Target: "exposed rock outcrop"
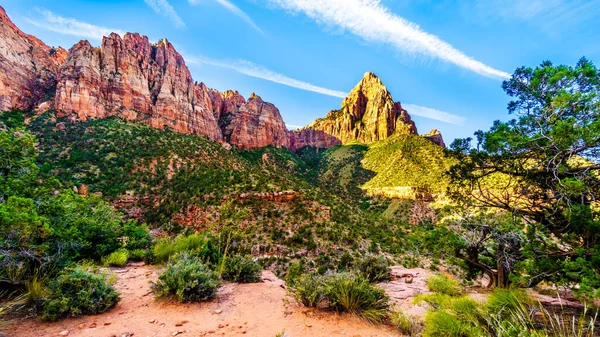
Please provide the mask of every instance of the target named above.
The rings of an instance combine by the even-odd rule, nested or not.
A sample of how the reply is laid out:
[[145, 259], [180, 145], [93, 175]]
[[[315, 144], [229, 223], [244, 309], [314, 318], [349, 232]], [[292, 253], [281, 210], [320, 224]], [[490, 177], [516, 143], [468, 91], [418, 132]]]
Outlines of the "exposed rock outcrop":
[[33, 110], [40, 104], [52, 99], [56, 85], [56, 75], [59, 65], [65, 61], [67, 54], [63, 48], [51, 48], [35, 37], [26, 34], [16, 27], [7, 15], [4, 9], [0, 6], [0, 111], [15, 109], [24, 110]]
[[225, 141], [241, 148], [251, 148], [262, 147], [270, 145], [278, 147], [289, 147], [289, 136], [288, 131], [278, 109], [273, 104], [265, 102], [258, 96], [253, 93], [246, 102], [239, 93], [227, 91], [221, 95], [221, 100], [217, 99], [212, 105], [216, 106], [221, 103], [219, 114], [219, 124], [222, 130]]
[[446, 146], [442, 135], [440, 131], [436, 129], [432, 129], [429, 133], [422, 135], [423, 137], [440, 146], [445, 148]]
[[[115, 116], [131, 121], [138, 121], [160, 129], [167, 127], [177, 132], [200, 135], [212, 140], [247, 149], [271, 145], [296, 149], [306, 146], [325, 148], [354, 141], [369, 143], [385, 139], [395, 133], [418, 134], [415, 124], [399, 102], [394, 102], [390, 93], [378, 77], [371, 73], [366, 73], [363, 78], [344, 100], [340, 110], [335, 110], [302, 129], [289, 132], [277, 108], [253, 93], [247, 100], [236, 91], [221, 92], [209, 88], [203, 83], [195, 83], [183, 58], [165, 38], [154, 45], [146, 37], [136, 33], [127, 33], [122, 37], [115, 33], [103, 38], [101, 46], [95, 49], [88, 41], [80, 41], [67, 52], [61, 48], [51, 48], [36, 38], [19, 31], [0, 6], [0, 111], [13, 109], [42, 111], [56, 108], [61, 114], [82, 120]], [[443, 147], [443, 139], [438, 131], [424, 136]]]
[[417, 129], [408, 112], [404, 110], [399, 102], [394, 102], [390, 93], [377, 76], [369, 71], [343, 101], [341, 110], [332, 110], [326, 117], [316, 120], [305, 128], [296, 131], [292, 137], [293, 141], [293, 148], [298, 148], [307, 145], [318, 146], [335, 144], [336, 142], [326, 138], [317, 132], [333, 137], [343, 144], [353, 141], [369, 143], [385, 139], [395, 133], [408, 134], [417, 134]]
[[182, 57], [166, 39], [152, 45], [146, 36], [128, 33], [122, 38], [115, 33], [103, 38], [101, 48], [94, 48], [86, 41], [81, 41], [69, 50], [68, 58], [59, 71], [55, 102], [56, 110], [76, 113], [81, 119], [117, 116], [127, 120], [141, 121], [157, 128], [169, 127], [178, 132], [198, 134], [216, 141], [222, 141], [222, 135], [210, 104], [209, 94], [206, 87], [195, 85]]

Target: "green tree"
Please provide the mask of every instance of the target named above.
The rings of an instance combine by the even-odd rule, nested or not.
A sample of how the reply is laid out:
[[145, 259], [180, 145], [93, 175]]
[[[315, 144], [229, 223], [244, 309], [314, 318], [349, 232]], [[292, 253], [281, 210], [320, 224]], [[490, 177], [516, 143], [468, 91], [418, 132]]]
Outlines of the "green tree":
[[[511, 78], [503, 83], [503, 90], [515, 99], [508, 104], [508, 111], [518, 117], [508, 122], [496, 121], [488, 132], [477, 131], [474, 148], [470, 138], [455, 141], [451, 147], [459, 162], [450, 169], [451, 182], [450, 193], [457, 199], [477, 207], [489, 207], [512, 215], [515, 222], [524, 221], [526, 240], [516, 243], [516, 247], [523, 255], [521, 262], [510, 266], [502, 266], [503, 254], [496, 256], [500, 267], [506, 267], [506, 272], [519, 271], [521, 283], [532, 286], [544, 280], [565, 284], [578, 284], [581, 293], [596, 295], [600, 285], [600, 225], [597, 199], [600, 193], [600, 75], [598, 69], [584, 57], [574, 66], [555, 66], [548, 61], [533, 69], [525, 67], [517, 69]], [[501, 248], [506, 243], [496, 239], [496, 245]], [[500, 285], [508, 285], [506, 280]]]

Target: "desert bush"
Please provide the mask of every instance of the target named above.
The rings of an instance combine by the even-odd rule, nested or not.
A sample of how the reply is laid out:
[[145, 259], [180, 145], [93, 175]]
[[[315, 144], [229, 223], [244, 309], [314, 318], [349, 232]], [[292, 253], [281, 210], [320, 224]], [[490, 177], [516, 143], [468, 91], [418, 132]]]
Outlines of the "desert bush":
[[393, 326], [400, 331], [403, 335], [412, 336], [417, 336], [420, 332], [421, 326], [415, 317], [410, 316], [400, 310], [397, 310], [392, 313], [390, 317], [390, 321]]
[[122, 242], [122, 243], [128, 250], [147, 249], [151, 248], [153, 241], [153, 239], [150, 233], [145, 224], [142, 224], [135, 221], [128, 221], [124, 223], [120, 229], [118, 235]]
[[175, 257], [168, 262], [167, 267], [153, 287], [157, 297], [170, 296], [176, 296], [179, 302], [198, 302], [210, 300], [216, 296], [217, 289], [219, 285], [218, 275], [198, 259], [186, 253], [183, 253]]
[[43, 299], [41, 318], [45, 321], [55, 321], [63, 317], [102, 313], [113, 307], [119, 300], [119, 295], [115, 289], [105, 281], [103, 277], [83, 271], [79, 268], [67, 269], [60, 274], [57, 279], [51, 282], [49, 286], [49, 296]]
[[380, 282], [390, 280], [391, 270], [389, 266], [388, 262], [384, 256], [380, 255], [379, 256], [370, 254], [356, 261], [355, 266], [359, 274], [366, 278], [371, 282]]
[[489, 295], [486, 304], [486, 310], [488, 315], [496, 318], [502, 320], [521, 310], [525, 311], [529, 311], [529, 307], [533, 305], [532, 301], [524, 290], [518, 289], [501, 289], [497, 288]]
[[120, 249], [118, 250], [113, 252], [107, 256], [101, 259], [104, 266], [108, 266], [119, 267], [123, 266], [127, 263], [129, 255], [128, 251], [124, 249]]
[[255, 283], [260, 281], [260, 275], [262, 268], [257, 262], [253, 261], [251, 257], [233, 256], [232, 257], [226, 258], [223, 272], [221, 276], [224, 280], [242, 283]]
[[132, 261], [144, 261], [150, 258], [150, 255], [151, 251], [143, 249], [135, 249], [133, 250], [128, 250], [128, 259]]
[[293, 293], [297, 301], [308, 307], [316, 307], [327, 298], [325, 283], [325, 276], [314, 274], [306, 274], [296, 278], [292, 288]]
[[437, 337], [441, 336], [454, 337], [480, 337], [489, 336], [484, 331], [476, 326], [471, 325], [457, 319], [455, 316], [448, 312], [443, 310], [435, 310], [431, 311], [428, 311], [425, 317], [425, 328], [423, 334], [424, 337]]
[[352, 274], [346, 273], [327, 275], [325, 283], [326, 294], [330, 307], [340, 312], [347, 312], [355, 314], [371, 322], [382, 322], [387, 316], [389, 305], [389, 299], [385, 294], [384, 290], [373, 286], [366, 278]]
[[158, 243], [154, 246], [154, 256], [157, 262], [164, 262], [168, 261], [170, 257], [180, 253], [186, 252], [194, 255], [203, 262], [215, 265], [221, 260], [221, 253], [213, 241], [213, 240], [203, 235], [196, 235], [179, 237], [174, 240], [165, 240]]
[[444, 274], [437, 274], [430, 277], [427, 281], [427, 286], [430, 291], [438, 293], [445, 294], [451, 296], [457, 296], [462, 293], [462, 289], [459, 283], [455, 280]]

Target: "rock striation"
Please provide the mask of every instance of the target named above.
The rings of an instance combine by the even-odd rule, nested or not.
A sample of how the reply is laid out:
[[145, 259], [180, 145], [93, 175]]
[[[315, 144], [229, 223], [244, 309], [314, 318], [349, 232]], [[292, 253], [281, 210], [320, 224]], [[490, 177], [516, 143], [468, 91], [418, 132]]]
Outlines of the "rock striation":
[[219, 116], [219, 122], [225, 141], [240, 148], [254, 148], [267, 146], [286, 147], [290, 147], [289, 134], [278, 109], [272, 103], [264, 102], [261, 98], [253, 93], [246, 101], [239, 93], [227, 91], [221, 95], [221, 99], [217, 98], [213, 103], [217, 108], [214, 113]]
[[403, 109], [400, 102], [394, 102], [390, 93], [377, 76], [371, 72], [367, 72], [362, 79], [352, 90], [343, 101], [340, 110], [332, 110], [326, 117], [316, 120], [308, 126], [302, 129], [293, 131], [292, 142], [292, 148], [297, 148], [307, 145], [326, 147], [341, 143], [343, 144], [354, 141], [365, 143], [370, 143], [385, 139], [396, 133], [407, 134], [417, 134], [417, 129], [408, 112]]
[[65, 113], [76, 113], [80, 119], [95, 118], [105, 118], [111, 116], [117, 116], [127, 120], [140, 121], [156, 128], [168, 127], [178, 132], [197, 134], [216, 141], [222, 141], [222, 135], [212, 109], [209, 93], [206, 88], [195, 84], [182, 56], [176, 52], [172, 44], [165, 39], [156, 44], [151, 44], [146, 36], [127, 33], [123, 38], [114, 33], [103, 38], [100, 49], [92, 47], [88, 41], [81, 41], [69, 50], [67, 61], [59, 68], [54, 108]]
[[19, 30], [7, 15], [4, 9], [0, 5], [0, 111], [16, 109], [21, 110], [33, 110], [39, 105], [53, 98], [56, 85], [56, 74], [60, 65], [64, 62], [68, 54], [63, 48], [51, 48], [38, 39]]

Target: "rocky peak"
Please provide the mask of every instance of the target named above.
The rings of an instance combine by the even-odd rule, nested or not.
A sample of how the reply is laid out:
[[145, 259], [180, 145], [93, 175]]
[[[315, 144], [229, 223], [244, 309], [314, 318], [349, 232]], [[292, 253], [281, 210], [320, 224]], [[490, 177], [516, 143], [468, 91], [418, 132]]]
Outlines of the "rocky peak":
[[378, 76], [368, 71], [343, 101], [340, 110], [333, 110], [324, 118], [316, 120], [306, 128], [296, 131], [293, 137], [294, 144], [312, 145], [310, 139], [303, 139], [304, 135], [318, 140], [318, 145], [335, 143], [332, 137], [343, 143], [354, 141], [369, 143], [385, 139], [395, 133], [410, 134], [417, 134], [417, 129], [409, 114], [404, 110], [399, 102], [394, 102], [390, 93]]
[[86, 41], [81, 41], [70, 50], [68, 58], [60, 68], [57, 79], [55, 102], [56, 109], [64, 113], [76, 113], [81, 119], [117, 116], [127, 120], [133, 120], [143, 122], [157, 128], [169, 127], [178, 132], [199, 134], [215, 141], [222, 141], [222, 134], [212, 110], [211, 100], [207, 98], [207, 93], [196, 86], [182, 57], [168, 41], [164, 40], [156, 44], [151, 44], [146, 36], [133, 33], [125, 34], [123, 38], [115, 33], [103, 38], [101, 48], [94, 48]]
[[421, 135], [427, 139], [440, 146], [445, 148], [446, 146], [442, 135], [440, 131], [436, 129], [432, 129], [431, 131], [426, 134]]
[[289, 147], [289, 135], [287, 129], [278, 109], [272, 103], [264, 102], [261, 97], [252, 92], [247, 101], [236, 91], [229, 90], [224, 92], [218, 97], [214, 94], [213, 106], [220, 106], [220, 111], [215, 111], [219, 116], [219, 125], [223, 133], [225, 141], [240, 148], [249, 148], [262, 147], [270, 145], [278, 147]]
[[56, 73], [60, 64], [66, 60], [66, 51], [61, 48], [51, 48], [38, 39], [21, 31], [10, 19], [4, 10], [0, 5], [0, 111], [13, 109], [32, 110], [45, 101], [49, 99], [56, 84]]

